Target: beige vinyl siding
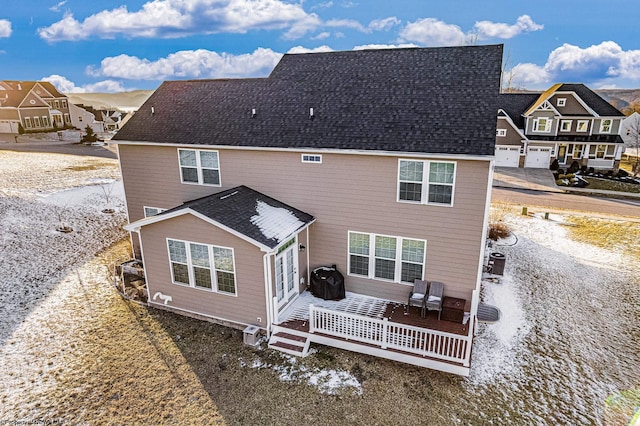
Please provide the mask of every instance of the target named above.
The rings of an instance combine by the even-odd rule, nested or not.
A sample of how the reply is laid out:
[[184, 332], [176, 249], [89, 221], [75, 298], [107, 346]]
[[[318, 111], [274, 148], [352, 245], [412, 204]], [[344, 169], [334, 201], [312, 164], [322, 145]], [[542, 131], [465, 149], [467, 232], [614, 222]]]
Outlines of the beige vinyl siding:
[[347, 252], [348, 230], [427, 240], [425, 279], [445, 282], [445, 294], [469, 299], [476, 283], [483, 228], [489, 161], [457, 161], [453, 207], [414, 204], [397, 202], [398, 158], [411, 159], [411, 156], [382, 156], [331, 154], [324, 152], [322, 164], [301, 163], [300, 152], [283, 152], [219, 149], [222, 188], [180, 184], [176, 147], [148, 147], [119, 145], [123, 177], [131, 222], [142, 218], [144, 205], [170, 208], [188, 200], [240, 185], [248, 186], [315, 216], [317, 221], [310, 227], [310, 242], [306, 245], [309, 252], [311, 269], [318, 266], [336, 264], [346, 278], [347, 290], [399, 301], [405, 300], [410, 289], [408, 285], [347, 276]]
[[[266, 316], [263, 263], [263, 255], [257, 247], [214, 226], [192, 215], [188, 214], [142, 227], [141, 234], [143, 245], [145, 270], [149, 288], [150, 302], [162, 304], [161, 300], [154, 301], [153, 297], [156, 291], [171, 296], [173, 301], [167, 305], [173, 308], [186, 310], [211, 317], [243, 324], [255, 324], [266, 328]], [[172, 283], [166, 238], [168, 238], [232, 248], [234, 249], [236, 296], [180, 285]], [[256, 321], [259, 316], [263, 322]]]

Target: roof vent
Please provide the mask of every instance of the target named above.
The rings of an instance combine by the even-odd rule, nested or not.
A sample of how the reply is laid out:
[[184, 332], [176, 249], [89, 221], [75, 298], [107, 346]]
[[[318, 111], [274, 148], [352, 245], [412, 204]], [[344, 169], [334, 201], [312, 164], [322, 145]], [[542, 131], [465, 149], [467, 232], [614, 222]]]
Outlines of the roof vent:
[[314, 109], [312, 106], [309, 110], [309, 116], [312, 121], [314, 118]]
[[221, 200], [223, 200], [230, 197], [234, 196], [238, 194], [238, 191], [235, 191], [229, 194], [225, 195], [224, 195], [218, 198]]
[[251, 114], [252, 118], [255, 118], [257, 114], [256, 111], [255, 107], [254, 109], [253, 107]]
[[151, 108], [151, 114], [154, 114], [155, 112], [155, 110], [153, 106]]

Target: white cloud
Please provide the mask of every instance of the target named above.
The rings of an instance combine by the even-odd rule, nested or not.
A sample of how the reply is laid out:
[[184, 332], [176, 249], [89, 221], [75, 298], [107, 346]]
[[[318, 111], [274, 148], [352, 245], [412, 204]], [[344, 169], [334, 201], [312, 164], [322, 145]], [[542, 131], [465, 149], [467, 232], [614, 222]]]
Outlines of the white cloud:
[[5, 19], [0, 19], [0, 38], [6, 38], [11, 36], [12, 30], [11, 22]]
[[510, 39], [522, 33], [542, 30], [544, 26], [536, 23], [527, 15], [521, 15], [517, 20], [515, 24], [511, 25], [504, 23], [496, 23], [489, 21], [480, 21], [475, 23], [474, 27], [480, 39], [496, 38], [505, 39]]
[[49, 10], [56, 12], [58, 12], [62, 6], [64, 6], [67, 2], [67, 0], [62, 0], [64, 1], [61, 1], [55, 5], [49, 8]]
[[295, 34], [302, 35], [320, 25], [321, 21], [316, 15], [305, 12], [301, 4], [292, 4], [277, 0], [154, 0], [146, 2], [138, 11], [129, 11], [125, 5], [111, 10], [105, 10], [88, 17], [81, 22], [77, 20], [69, 12], [61, 20], [47, 27], [37, 29], [40, 37], [48, 41], [88, 39], [92, 37], [113, 38], [117, 36], [130, 37], [180, 37], [196, 34], [209, 34], [225, 32], [234, 33], [244, 33], [251, 30], [262, 29], [288, 29], [289, 38]]
[[616, 85], [613, 79], [640, 82], [640, 50], [633, 50], [625, 51], [616, 43], [612, 41], [605, 41], [601, 43], [584, 48], [568, 44], [564, 44], [551, 52], [545, 64], [541, 66], [528, 63], [518, 64], [510, 71], [513, 77], [514, 86], [536, 88], [542, 87], [559, 82], [582, 82], [595, 87]]
[[369, 32], [362, 24], [357, 21], [348, 19], [335, 19], [324, 22], [327, 27], [336, 27], [349, 28], [354, 29], [361, 32]]
[[446, 23], [434, 18], [425, 18], [407, 24], [400, 32], [401, 41], [411, 41], [420, 43], [427, 46], [449, 46], [462, 45], [468, 42], [469, 38], [462, 30], [459, 26]]
[[99, 69], [88, 69], [89, 75], [115, 78], [149, 80], [162, 80], [172, 78], [205, 78], [266, 76], [275, 66], [283, 55], [270, 49], [260, 48], [249, 54], [233, 55], [225, 53], [220, 53], [202, 49], [176, 52], [154, 61], [122, 54], [118, 56], [103, 58]]
[[400, 20], [394, 16], [395, 17], [390, 17], [371, 21], [368, 26], [369, 29], [375, 31], [387, 31], [397, 25], [402, 24]]
[[465, 32], [457, 25], [447, 23], [434, 18], [424, 18], [408, 24], [400, 31], [400, 41], [411, 41], [420, 43], [427, 46], [456, 46], [468, 44], [473, 42], [477, 39], [484, 40], [492, 38], [507, 39], [512, 38], [525, 32], [536, 31], [543, 29], [543, 25], [537, 24], [527, 15], [523, 15], [517, 18], [516, 23], [512, 25], [504, 23], [496, 23], [489, 21], [482, 21], [476, 22], [472, 30]]
[[400, 44], [371, 44], [355, 46], [352, 50], [364, 50], [385, 49], [408, 48], [414, 48], [419, 46], [412, 43], [404, 43]]
[[313, 40], [322, 40], [327, 38], [331, 36], [331, 33], [327, 32], [322, 32], [311, 38]]
[[113, 93], [126, 91], [122, 84], [116, 81], [110, 80], [106, 80], [81, 86], [76, 86], [73, 82], [62, 76], [56, 74], [41, 78], [41, 80], [51, 82], [61, 93], [93, 93], [97, 92], [108, 93]]
[[287, 53], [291, 54], [310, 53], [316, 53], [331, 52], [334, 50], [328, 46], [324, 45], [312, 49], [306, 48], [302, 46], [297, 46], [290, 49]]

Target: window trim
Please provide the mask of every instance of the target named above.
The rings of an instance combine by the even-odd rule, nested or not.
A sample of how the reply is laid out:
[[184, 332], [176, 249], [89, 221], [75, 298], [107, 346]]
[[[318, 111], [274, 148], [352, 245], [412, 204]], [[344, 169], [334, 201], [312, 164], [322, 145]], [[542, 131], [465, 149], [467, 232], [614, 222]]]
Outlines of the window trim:
[[301, 162], [303, 163], [307, 163], [322, 164], [322, 155], [320, 154], [301, 154]]
[[[589, 126], [589, 120], [579, 120], [577, 121], [576, 132], [584, 133], [588, 132]], [[580, 130], [581, 126], [581, 125], [585, 125], [584, 130]]]
[[496, 129], [496, 136], [499, 137], [506, 137], [507, 129]]
[[32, 124], [31, 117], [25, 117], [24, 120], [24, 124], [26, 129], [28, 129], [32, 128]]
[[582, 159], [584, 156], [585, 149], [586, 145], [584, 144], [574, 144], [573, 147], [572, 154], [572, 158], [575, 159]]
[[[548, 117], [536, 117], [533, 121], [533, 125], [532, 130], [533, 132], [542, 133], [550, 133], [553, 121], [553, 119]], [[544, 129], [540, 130], [539, 125], [540, 120], [546, 120], [546, 123]]]
[[566, 98], [557, 98], [557, 103], [555, 104], [559, 107], [563, 107], [566, 106]]
[[[570, 132], [571, 130], [572, 124], [572, 120], [561, 120], [560, 125], [560, 131], [565, 132]], [[568, 129], [563, 128], [568, 124]]]
[[[180, 286], [227, 296], [238, 297], [238, 290], [237, 271], [235, 261], [235, 250], [231, 247], [227, 247], [214, 245], [166, 237], [167, 257], [172, 284]], [[227, 250], [231, 250], [231, 255], [233, 267], [234, 285], [235, 293], [226, 292], [219, 289], [217, 270], [215, 263], [214, 248]], [[209, 267], [211, 279], [211, 289], [200, 287], [195, 285], [195, 275], [193, 271], [193, 267], [198, 265], [193, 264], [191, 255], [190, 244], [194, 244], [207, 247], [209, 259]], [[186, 263], [175, 261], [171, 259], [171, 254], [169, 246], [169, 241], [176, 241], [184, 244], [186, 253], [187, 261]], [[186, 264], [188, 272], [189, 284], [175, 281], [174, 273], [172, 263]], [[228, 273], [230, 271], [223, 271]]]
[[[613, 126], [613, 119], [601, 119], [600, 122], [600, 126], [599, 133], [604, 134], [610, 134], [612, 130]], [[606, 131], [604, 130], [605, 124], [605, 122], [608, 122], [608, 128]]]
[[[418, 238], [413, 238], [372, 233], [349, 230], [347, 234], [347, 275], [351, 276], [385, 282], [390, 282], [405, 285], [413, 285], [413, 282], [409, 282], [401, 281], [402, 277], [402, 267], [403, 263], [422, 265], [422, 274], [420, 279], [424, 279], [426, 267], [427, 244], [427, 240]], [[396, 251], [394, 260], [394, 280], [376, 277], [376, 258], [387, 259], [376, 255], [376, 237], [391, 238], [396, 239]], [[424, 245], [422, 263], [419, 263], [402, 259], [402, 253], [403, 243], [405, 240], [422, 242]], [[350, 243], [352, 234], [368, 235], [369, 239], [369, 243], [368, 247], [369, 251], [368, 255], [353, 253], [351, 251]], [[367, 276], [351, 272], [351, 255], [368, 258], [368, 271]]]
[[[178, 169], [180, 177], [180, 181], [182, 184], [199, 185], [203, 186], [220, 187], [222, 186], [222, 182], [220, 162], [220, 155], [218, 150], [203, 150], [199, 149], [177, 148], [178, 156]], [[218, 169], [208, 167], [204, 168], [202, 167], [200, 153], [203, 152], [215, 152], [217, 156]], [[192, 151], [196, 153], [196, 167], [188, 166], [182, 166], [180, 159], [180, 151]], [[198, 182], [194, 182], [184, 181], [182, 170], [183, 167], [195, 168], [197, 172]], [[217, 170], [219, 183], [217, 184], [208, 183], [204, 183], [203, 170]]]
[[[457, 166], [457, 161], [422, 160], [405, 158], [399, 158], [398, 163], [396, 201], [400, 203], [416, 204], [425, 205], [447, 207], [453, 207], [454, 205], [455, 192], [456, 188]], [[416, 181], [400, 180], [401, 162], [409, 162], [419, 162], [423, 164], [422, 180], [420, 183], [422, 185], [421, 190], [421, 197], [420, 201], [405, 200], [400, 198], [400, 186], [402, 182], [413, 183], [419, 183]], [[431, 165], [435, 163], [440, 164], [453, 164], [454, 168], [453, 173], [453, 182], [449, 183], [429, 182], [429, 174]], [[430, 185], [442, 185], [451, 186], [451, 198], [450, 203], [446, 203], [428, 202], [429, 188]]]
[[[149, 217], [154, 216], [158, 214], [167, 210], [162, 208], [147, 206], [143, 206], [144, 217], [146, 218]], [[152, 209], [157, 210], [157, 213], [147, 215], [147, 209]]]

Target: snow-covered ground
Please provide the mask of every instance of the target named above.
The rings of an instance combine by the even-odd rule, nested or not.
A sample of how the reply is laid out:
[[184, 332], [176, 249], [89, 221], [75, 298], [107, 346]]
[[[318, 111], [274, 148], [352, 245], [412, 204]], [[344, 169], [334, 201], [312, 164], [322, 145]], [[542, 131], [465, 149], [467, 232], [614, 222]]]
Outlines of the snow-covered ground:
[[[122, 303], [106, 279], [105, 262], [94, 255], [123, 237], [124, 209], [116, 161], [49, 154], [0, 153], [0, 420], [78, 418], [94, 423], [143, 418], [161, 423], [166, 419], [216, 419], [216, 406], [165, 330], [159, 329], [143, 310]], [[500, 283], [483, 282], [484, 300], [501, 308], [502, 320], [494, 325], [481, 325], [474, 345], [471, 377], [444, 379], [441, 373], [426, 374], [440, 385], [438, 407], [446, 407], [449, 417], [440, 423], [507, 424], [604, 424], [608, 422], [606, 408], [613, 395], [640, 386], [640, 271], [636, 259], [627, 259], [621, 250], [612, 251], [573, 241], [561, 215], [549, 218], [513, 216], [506, 218], [515, 235], [491, 248], [506, 255], [506, 272]], [[268, 370], [285, 382], [310, 385], [325, 397], [354, 398], [353, 405], [366, 403], [371, 379], [363, 386], [352, 373], [336, 368], [314, 368], [291, 357], [265, 359], [259, 353], [233, 361], [248, 374]], [[155, 381], [153, 389], [129, 373], [134, 364], [138, 375]], [[113, 398], [96, 400], [92, 396], [101, 385], [101, 395], [113, 394]], [[60, 222], [74, 229], [69, 234], [55, 231]], [[107, 323], [118, 328], [117, 338], [105, 331]], [[421, 416], [428, 416], [431, 408], [419, 405]], [[102, 212], [107, 206], [117, 210], [113, 215]], [[127, 393], [127, 405], [117, 400]], [[413, 391], [428, 392], [429, 380], [424, 388]], [[415, 373], [415, 368], [407, 366], [406, 371]]]

